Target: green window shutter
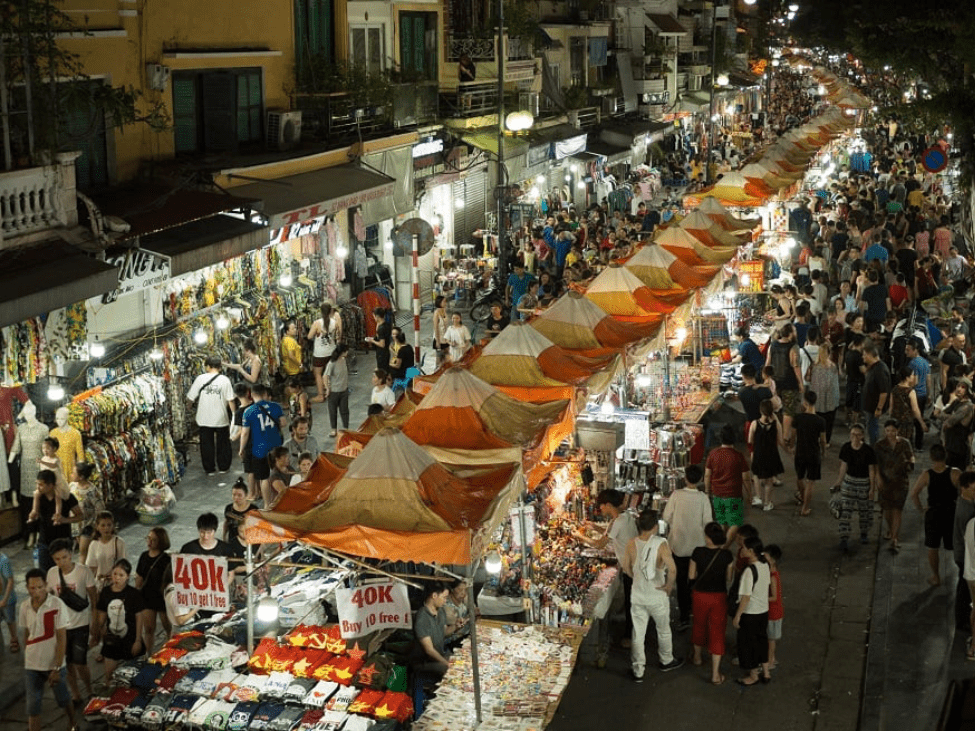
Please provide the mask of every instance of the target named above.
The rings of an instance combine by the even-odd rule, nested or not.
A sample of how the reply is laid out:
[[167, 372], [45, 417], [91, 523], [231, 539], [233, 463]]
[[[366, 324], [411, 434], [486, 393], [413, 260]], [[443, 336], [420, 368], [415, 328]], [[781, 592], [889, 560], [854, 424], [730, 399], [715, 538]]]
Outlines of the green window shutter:
[[333, 47], [332, 0], [316, 0], [319, 5], [318, 15], [319, 23], [319, 30], [318, 35], [319, 39], [317, 50], [323, 53], [330, 61], [333, 57]]
[[237, 139], [236, 128], [236, 100], [235, 78], [233, 74], [222, 72], [203, 74], [203, 100], [204, 146], [207, 151], [223, 151], [235, 149]]
[[197, 106], [196, 75], [174, 75], [172, 79], [174, 135], [176, 153], [191, 152], [198, 151]]
[[414, 38], [413, 42], [414, 56], [414, 68], [422, 77], [426, 78], [427, 74], [426, 66], [425, 39], [426, 24], [424, 15], [418, 14], [414, 19], [413, 26]]
[[406, 13], [400, 13], [400, 53], [401, 67], [403, 72], [407, 73], [413, 70], [412, 29], [412, 17]]

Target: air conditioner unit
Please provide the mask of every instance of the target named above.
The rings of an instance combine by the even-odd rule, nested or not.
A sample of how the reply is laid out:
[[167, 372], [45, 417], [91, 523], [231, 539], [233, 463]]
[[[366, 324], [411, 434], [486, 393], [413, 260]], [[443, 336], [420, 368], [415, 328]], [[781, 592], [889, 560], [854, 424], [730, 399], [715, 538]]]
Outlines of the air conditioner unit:
[[284, 150], [292, 149], [298, 145], [301, 137], [302, 111], [269, 111], [267, 121], [267, 146], [273, 149]]

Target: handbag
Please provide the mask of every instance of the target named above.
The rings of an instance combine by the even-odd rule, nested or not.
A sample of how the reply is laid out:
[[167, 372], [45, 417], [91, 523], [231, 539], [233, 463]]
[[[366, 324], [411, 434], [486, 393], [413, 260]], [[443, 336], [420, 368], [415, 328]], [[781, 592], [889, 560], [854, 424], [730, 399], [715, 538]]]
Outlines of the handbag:
[[710, 561], [706, 567], [695, 579], [695, 584], [705, 575], [707, 574], [709, 570], [713, 565], [717, 557], [720, 553], [722, 549], [719, 547], [714, 553]]
[[63, 574], [59, 568], [60, 586], [59, 597], [69, 609], [76, 612], [80, 612], [88, 609], [89, 605], [88, 597], [80, 595], [69, 587], [66, 582]]

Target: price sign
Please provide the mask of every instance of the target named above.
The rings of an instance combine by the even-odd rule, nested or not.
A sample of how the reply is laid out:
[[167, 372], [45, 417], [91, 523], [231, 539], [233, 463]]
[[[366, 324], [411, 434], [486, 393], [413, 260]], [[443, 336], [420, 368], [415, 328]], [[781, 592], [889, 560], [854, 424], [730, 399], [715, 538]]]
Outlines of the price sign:
[[534, 542], [535, 538], [535, 517], [534, 506], [527, 505], [520, 508], [516, 507], [511, 509], [509, 512], [512, 530], [512, 545], [517, 548], [521, 548], [525, 543], [525, 537], [523, 533], [527, 534], [527, 545], [531, 546]]
[[345, 639], [358, 637], [380, 629], [395, 628], [411, 629], [412, 625], [412, 618], [406, 586], [400, 583], [384, 582], [348, 589], [342, 588], [336, 589], [336, 599], [341, 636]]
[[195, 555], [191, 554], [175, 554], [172, 559], [174, 571], [173, 577], [176, 588], [176, 602], [178, 606], [216, 612], [225, 612], [231, 609], [229, 590], [231, 580], [225, 557]]

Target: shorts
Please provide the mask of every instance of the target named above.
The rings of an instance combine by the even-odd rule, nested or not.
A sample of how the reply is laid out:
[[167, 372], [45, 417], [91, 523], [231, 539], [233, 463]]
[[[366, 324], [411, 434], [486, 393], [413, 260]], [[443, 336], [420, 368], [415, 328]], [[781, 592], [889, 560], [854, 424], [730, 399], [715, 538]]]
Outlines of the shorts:
[[[24, 676], [27, 716], [32, 717], [40, 716], [43, 696], [45, 690], [49, 685], [50, 671], [26, 670]], [[60, 670], [60, 680], [53, 688], [54, 693], [58, 706], [63, 709], [68, 707], [71, 702], [71, 697], [66, 681], [66, 668], [62, 666]]]
[[734, 526], [741, 526], [744, 522], [744, 502], [743, 498], [737, 497], [733, 498], [729, 497], [724, 497], [712, 496], [711, 500], [715, 515], [714, 520], [721, 525], [729, 527]]
[[115, 641], [110, 644], [103, 642], [101, 648], [101, 655], [106, 658], [118, 661], [125, 661], [133, 659], [136, 656], [132, 654], [132, 647], [135, 641], [134, 639], [130, 642], [121, 642]]
[[776, 620], [768, 620], [767, 635], [768, 640], [775, 641], [780, 640], [782, 636], [782, 619]]
[[66, 630], [66, 642], [65, 663], [73, 665], [87, 665], [87, 659], [89, 647], [89, 626], [85, 626]]
[[7, 622], [9, 624], [14, 624], [17, 620], [17, 601], [15, 596], [11, 596], [11, 598], [6, 606], [0, 610], [0, 620]]
[[256, 458], [253, 455], [249, 450], [246, 450], [242, 456], [242, 467], [244, 474], [254, 474], [254, 462]]
[[953, 550], [954, 509], [950, 508], [929, 508], [924, 515], [924, 544], [926, 548], [935, 549], [942, 547], [949, 551]]
[[325, 368], [330, 359], [329, 357], [313, 357], [312, 363], [314, 368]]
[[269, 478], [270, 474], [270, 465], [267, 457], [258, 457], [255, 455], [251, 455], [251, 466], [254, 477], [258, 480], [265, 480]]
[[794, 463], [797, 479], [804, 479], [814, 481], [821, 479], [821, 466], [822, 464], [820, 459], [810, 459], [803, 457], [795, 456]]
[[802, 412], [802, 398], [799, 390], [783, 390], [778, 394], [782, 403], [783, 414], [787, 416], [793, 417]]

